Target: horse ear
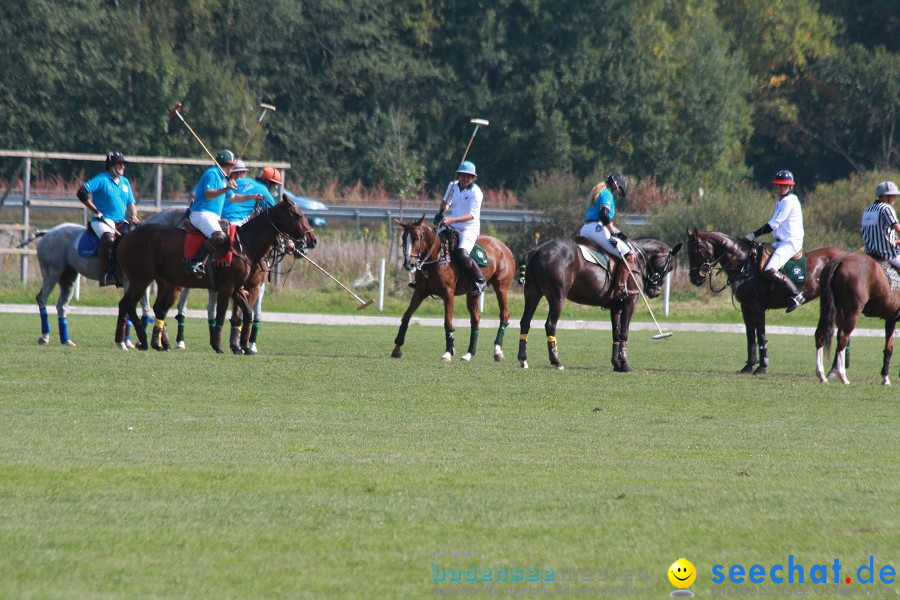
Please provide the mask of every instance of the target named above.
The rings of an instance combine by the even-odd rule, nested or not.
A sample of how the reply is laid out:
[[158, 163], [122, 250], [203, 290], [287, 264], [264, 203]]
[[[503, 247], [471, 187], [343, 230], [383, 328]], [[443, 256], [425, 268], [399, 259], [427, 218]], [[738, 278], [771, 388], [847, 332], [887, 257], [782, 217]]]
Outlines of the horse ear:
[[672, 255], [676, 255], [683, 245], [680, 241], [672, 250], [671, 253]]
[[405, 227], [406, 223], [405, 223], [400, 220], [395, 218], [393, 221], [394, 223], [402, 228]]
[[425, 219], [425, 214], [423, 213], [422, 217], [418, 220], [416, 222], [416, 226], [421, 226], [423, 223]]
[[284, 193], [283, 192], [281, 199], [282, 202], [290, 202], [290, 200], [286, 194]]

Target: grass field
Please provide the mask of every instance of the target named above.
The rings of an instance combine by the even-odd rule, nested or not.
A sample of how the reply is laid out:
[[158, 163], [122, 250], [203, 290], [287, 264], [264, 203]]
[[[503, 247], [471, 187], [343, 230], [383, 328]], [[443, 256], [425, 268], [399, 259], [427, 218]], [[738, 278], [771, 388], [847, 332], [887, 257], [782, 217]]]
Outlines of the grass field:
[[[114, 350], [111, 317], [78, 316], [71, 326], [79, 347], [72, 349], [54, 345], [38, 347], [38, 316], [3, 314], [0, 354], [0, 598], [425, 598], [453, 588], [450, 569], [554, 569], [560, 589], [571, 594], [598, 584], [558, 581], [563, 570], [645, 573], [646, 580], [633, 583], [658, 599], [673, 591], [665, 570], [682, 555], [697, 566], [696, 595], [710, 597], [712, 565], [786, 563], [789, 553], [806, 566], [840, 561], [852, 578], [860, 564], [900, 566], [900, 485], [898, 465], [900, 403], [895, 389], [880, 387], [881, 340], [854, 338], [850, 386], [816, 383], [811, 338], [772, 335], [770, 373], [763, 377], [737, 376], [744, 352], [743, 334], [679, 333], [669, 340], [651, 341], [647, 332], [633, 332], [629, 348], [634, 373], [614, 374], [608, 362], [609, 332], [561, 331], [558, 336], [565, 372], [549, 370], [540, 325], [531, 336], [531, 370], [515, 368], [516, 328], [508, 330], [505, 364], [492, 363], [487, 331], [473, 363], [440, 364], [444, 333], [440, 328], [412, 326], [402, 360], [389, 359], [395, 327], [337, 327], [264, 324], [258, 357], [215, 356], [207, 345], [202, 320], [189, 322], [187, 350], [164, 353]], [[447, 580], [436, 584], [434, 563], [447, 570]], [[864, 586], [897, 595], [897, 584]], [[468, 328], [458, 327], [457, 345], [465, 349]], [[478, 558], [435, 556], [476, 551]]]

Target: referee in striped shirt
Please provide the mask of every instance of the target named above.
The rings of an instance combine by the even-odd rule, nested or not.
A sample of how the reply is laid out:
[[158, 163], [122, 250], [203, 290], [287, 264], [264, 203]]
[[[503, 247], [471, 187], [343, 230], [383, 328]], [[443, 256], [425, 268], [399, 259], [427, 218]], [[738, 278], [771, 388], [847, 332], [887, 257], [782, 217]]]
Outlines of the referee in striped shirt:
[[898, 241], [897, 235], [900, 231], [900, 223], [892, 205], [900, 193], [896, 184], [892, 181], [885, 181], [878, 184], [875, 192], [877, 200], [865, 209], [862, 217], [861, 230], [865, 248], [865, 252], [877, 260], [885, 260], [900, 270], [900, 249], [897, 245]]

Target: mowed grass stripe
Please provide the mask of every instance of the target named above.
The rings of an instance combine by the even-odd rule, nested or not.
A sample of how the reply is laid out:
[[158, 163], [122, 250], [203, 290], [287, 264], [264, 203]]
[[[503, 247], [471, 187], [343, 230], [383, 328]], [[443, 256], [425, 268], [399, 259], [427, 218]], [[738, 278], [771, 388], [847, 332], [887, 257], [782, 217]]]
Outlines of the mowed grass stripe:
[[[202, 321], [190, 322], [187, 351], [122, 353], [113, 348], [111, 318], [80, 316], [72, 328], [78, 349], [37, 346], [37, 316], [5, 315], [0, 362], [0, 566], [0, 597], [431, 597], [432, 563], [465, 568], [473, 559], [432, 559], [432, 552], [481, 550], [481, 567], [596, 569], [608, 565], [650, 572], [644, 585], [660, 596], [671, 591], [664, 569], [682, 555], [701, 570], [694, 591], [709, 594], [711, 564], [783, 562], [790, 553], [807, 563], [895, 561], [900, 547], [896, 461], [898, 444], [896, 391], [880, 387], [881, 341], [854, 339], [850, 387], [815, 382], [812, 339], [773, 335], [769, 376], [737, 376], [744, 352], [744, 335], [685, 333], [658, 342], [636, 332], [629, 343], [634, 373], [614, 374], [609, 364], [609, 332], [568, 331], [558, 337], [565, 372], [550, 370], [540, 328], [531, 334], [531, 370], [515, 367], [516, 335], [507, 335], [506, 363], [492, 363], [488, 331], [472, 364], [440, 364], [444, 333], [439, 328], [411, 327], [403, 360], [389, 359], [395, 328], [263, 324], [259, 357], [217, 356], [209, 350]], [[456, 342], [464, 351], [469, 330], [459, 327]]]

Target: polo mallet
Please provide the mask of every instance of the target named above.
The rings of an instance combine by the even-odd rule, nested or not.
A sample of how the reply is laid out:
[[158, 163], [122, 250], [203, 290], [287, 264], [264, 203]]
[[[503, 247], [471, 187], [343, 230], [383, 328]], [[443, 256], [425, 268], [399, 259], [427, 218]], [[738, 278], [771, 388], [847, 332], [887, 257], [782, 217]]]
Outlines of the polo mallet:
[[[663, 332], [660, 327], [654, 315], [647, 299], [642, 290], [642, 286], [639, 285], [633, 273], [626, 262], [624, 266], [627, 270], [639, 292], [641, 297], [643, 300], [657, 329], [658, 334], [651, 337], [654, 340], [662, 339], [674, 336], [672, 332]], [[621, 257], [621, 250], [619, 250], [620, 255]], [[626, 260], [622, 257], [623, 262]]]
[[268, 111], [276, 112], [276, 107], [273, 105], [264, 103], [260, 103], [259, 106], [263, 109], [248, 139], [237, 157], [242, 158], [245, 152], [249, 146], [253, 138], [260, 126]]
[[305, 254], [300, 254], [315, 267], [330, 278], [355, 298], [360, 304], [357, 308], [357, 310], [362, 310], [374, 303], [373, 299], [366, 301], [357, 295], [315, 262]]
[[460, 163], [465, 162], [466, 157], [475, 137], [480, 126], [489, 126], [489, 121], [487, 120], [475, 118], [470, 120], [470, 124], [471, 123], [475, 124], [475, 128], [471, 136]]
[[169, 115], [170, 120], [176, 115], [200, 144], [212, 160], [214, 165], [218, 168], [227, 179], [227, 175], [218, 163], [215, 158], [200, 138], [189, 125], [181, 114], [179, 110], [183, 105], [183, 103], [179, 102], [170, 110]]

